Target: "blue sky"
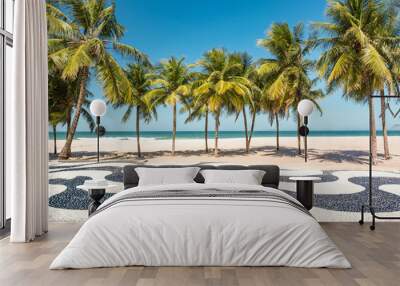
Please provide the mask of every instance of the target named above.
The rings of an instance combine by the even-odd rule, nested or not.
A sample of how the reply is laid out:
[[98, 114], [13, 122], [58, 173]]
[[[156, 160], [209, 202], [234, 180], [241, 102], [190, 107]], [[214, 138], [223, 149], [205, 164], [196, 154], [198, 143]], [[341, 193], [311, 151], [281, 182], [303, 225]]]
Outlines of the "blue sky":
[[[231, 51], [247, 51], [256, 59], [268, 56], [267, 52], [256, 45], [256, 40], [263, 37], [266, 31], [273, 22], [287, 22], [292, 26], [301, 21], [307, 25], [311, 22], [325, 19], [324, 12], [326, 5], [326, 0], [304, 0], [300, 1], [286, 0], [254, 0], [250, 1], [240, 0], [171, 0], [167, 1], [163, 0], [116, 0], [118, 21], [125, 26], [126, 30], [125, 36], [122, 42], [133, 45], [150, 56], [151, 60], [155, 63], [173, 55], [179, 57], [184, 56], [188, 64], [197, 61], [205, 51], [215, 47], [223, 47]], [[368, 128], [368, 109], [366, 105], [355, 104], [341, 98], [341, 90], [319, 101], [323, 111], [323, 116], [316, 112], [311, 115], [310, 127], [316, 130], [364, 130]], [[124, 109], [114, 110], [110, 106], [102, 122], [108, 131], [133, 131], [134, 125], [134, 116], [126, 123], [122, 124], [121, 119]], [[149, 124], [142, 123], [142, 131], [171, 130], [172, 120], [170, 109], [166, 107], [160, 107], [158, 121], [154, 121]], [[228, 117], [224, 116], [221, 121], [221, 130], [243, 130], [242, 117], [235, 123], [234, 116]], [[178, 130], [203, 130], [203, 121], [184, 124], [185, 114], [179, 114], [178, 119]], [[266, 114], [259, 114], [256, 123], [255, 130], [269, 130], [273, 128], [267, 122]], [[295, 130], [295, 122], [292, 117], [281, 123], [281, 130]], [[91, 89], [98, 99], [103, 97], [102, 92], [93, 79]], [[87, 124], [81, 120], [78, 130], [88, 130]], [[389, 128], [397, 123], [391, 117], [389, 121]], [[380, 102], [376, 101], [376, 111]], [[319, 55], [315, 51], [313, 57]], [[324, 87], [323, 81], [319, 86]]]

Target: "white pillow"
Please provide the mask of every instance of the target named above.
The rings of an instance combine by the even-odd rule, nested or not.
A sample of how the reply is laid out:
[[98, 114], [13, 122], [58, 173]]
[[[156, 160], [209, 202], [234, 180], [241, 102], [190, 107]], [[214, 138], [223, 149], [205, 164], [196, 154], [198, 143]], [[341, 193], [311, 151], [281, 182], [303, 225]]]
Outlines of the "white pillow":
[[134, 169], [138, 175], [139, 179], [138, 186], [159, 185], [173, 184], [177, 184], [194, 183], [194, 179], [201, 168], [197, 167], [188, 167], [164, 168], [153, 168], [139, 167]]
[[205, 184], [218, 183], [229, 183], [240, 184], [257, 185], [261, 185], [264, 176], [266, 172], [261, 170], [203, 170], [199, 173], [201, 173], [205, 180]]

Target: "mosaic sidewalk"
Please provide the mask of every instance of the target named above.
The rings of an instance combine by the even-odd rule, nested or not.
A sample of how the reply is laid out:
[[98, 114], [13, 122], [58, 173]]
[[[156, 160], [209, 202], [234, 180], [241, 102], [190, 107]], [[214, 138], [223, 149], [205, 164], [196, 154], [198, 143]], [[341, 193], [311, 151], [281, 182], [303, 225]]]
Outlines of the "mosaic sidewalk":
[[[322, 179], [314, 185], [315, 195], [314, 207], [310, 212], [320, 221], [358, 221], [360, 208], [363, 203], [367, 203], [368, 195], [367, 189], [368, 185], [368, 171], [310, 171], [288, 170], [282, 169], [280, 189], [295, 197], [295, 183], [288, 180], [290, 176], [318, 176]], [[63, 164], [49, 165], [49, 221], [83, 221], [87, 219], [87, 209], [89, 200], [87, 192], [76, 187], [83, 184], [86, 179], [105, 179], [117, 186], [107, 192], [106, 198], [123, 190], [122, 175], [122, 167], [127, 163], [105, 163], [99, 164], [87, 163]], [[373, 199], [376, 210], [380, 215], [400, 215], [400, 172], [381, 172], [375, 171], [373, 175]], [[367, 215], [366, 220], [371, 219]]]

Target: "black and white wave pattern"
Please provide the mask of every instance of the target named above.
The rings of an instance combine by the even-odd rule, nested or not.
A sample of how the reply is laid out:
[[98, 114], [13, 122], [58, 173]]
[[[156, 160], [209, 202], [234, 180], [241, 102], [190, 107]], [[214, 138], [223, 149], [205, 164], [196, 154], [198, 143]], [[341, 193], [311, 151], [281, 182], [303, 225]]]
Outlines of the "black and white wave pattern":
[[[91, 164], [82, 164], [80, 165], [69, 165], [51, 166], [49, 171], [51, 179], [49, 181], [50, 186], [61, 185], [65, 187], [64, 191], [54, 194], [49, 197], [49, 206], [55, 208], [73, 210], [86, 210], [90, 200], [86, 191], [76, 188], [81, 185], [86, 181], [94, 177], [85, 174], [105, 171], [110, 174], [104, 176], [104, 179], [116, 183], [120, 183], [122, 188], [122, 167], [101, 165], [96, 167]], [[346, 186], [341, 185], [343, 192], [339, 190], [334, 194], [321, 194], [321, 191], [315, 195], [315, 199], [314, 206], [324, 209], [345, 212], [355, 212], [360, 211], [361, 205], [368, 203], [368, 177], [362, 176], [351, 175], [352, 171], [349, 172]], [[377, 212], [395, 212], [400, 211], [400, 174], [393, 173], [393, 177], [389, 176], [374, 176], [372, 185], [374, 205]], [[328, 183], [334, 183], [339, 180], [337, 173], [342, 173], [344, 172], [325, 171], [318, 175], [322, 180], [315, 184]], [[399, 192], [395, 193], [383, 190], [382, 186], [398, 186]], [[292, 183], [287, 176], [281, 176], [282, 183]], [[284, 191], [293, 196], [296, 195], [292, 188], [291, 190], [283, 188]], [[351, 191], [354, 186], [358, 186], [362, 187], [362, 191]], [[107, 193], [105, 198], [111, 197], [114, 193]]]

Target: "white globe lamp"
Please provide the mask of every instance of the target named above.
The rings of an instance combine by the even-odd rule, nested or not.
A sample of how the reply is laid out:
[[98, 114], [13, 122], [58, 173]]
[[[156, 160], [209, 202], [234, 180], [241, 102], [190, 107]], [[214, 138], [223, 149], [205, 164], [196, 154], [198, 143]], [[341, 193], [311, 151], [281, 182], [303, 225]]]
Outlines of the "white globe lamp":
[[300, 115], [305, 117], [310, 115], [313, 111], [314, 107], [314, 103], [310, 100], [306, 99], [300, 101], [297, 108], [298, 112]]
[[93, 100], [90, 105], [90, 110], [92, 114], [93, 115], [97, 117], [101, 117], [105, 115], [106, 111], [106, 104], [103, 100], [97, 99], [95, 100]]

